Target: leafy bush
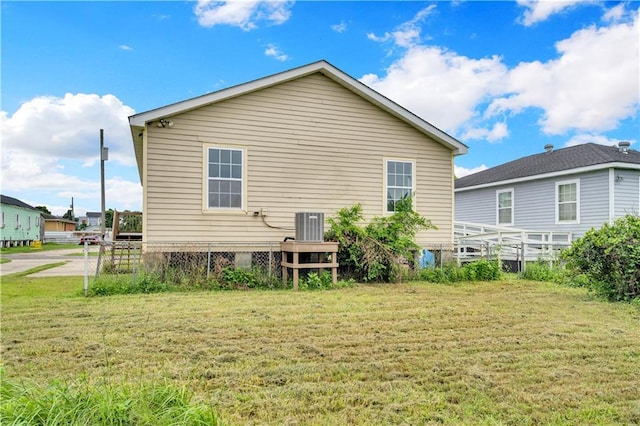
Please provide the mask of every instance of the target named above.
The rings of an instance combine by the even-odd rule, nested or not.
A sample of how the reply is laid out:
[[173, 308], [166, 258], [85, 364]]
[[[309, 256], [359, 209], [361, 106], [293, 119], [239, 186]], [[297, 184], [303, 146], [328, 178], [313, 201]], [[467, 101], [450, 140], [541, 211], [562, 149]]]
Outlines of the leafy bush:
[[479, 260], [474, 262], [466, 264], [460, 267], [454, 264], [450, 264], [446, 265], [441, 268], [428, 268], [419, 270], [415, 277], [417, 279], [437, 283], [452, 283], [464, 281], [491, 281], [501, 279], [502, 275], [499, 263], [497, 261]]
[[527, 264], [524, 271], [520, 275], [521, 278], [536, 281], [545, 281], [549, 282], [556, 281], [561, 274], [561, 271], [557, 268], [550, 265], [549, 262], [539, 261], [531, 264]]
[[491, 261], [482, 259], [463, 266], [461, 273], [465, 280], [470, 281], [488, 281], [499, 280], [501, 277], [501, 269], [498, 261]]
[[317, 290], [330, 289], [332, 288], [332, 278], [331, 274], [327, 271], [323, 271], [323, 273], [319, 274], [315, 272], [309, 272], [306, 276], [301, 278], [299, 284], [299, 289]]
[[420, 248], [414, 241], [416, 233], [422, 230], [435, 229], [433, 223], [413, 210], [411, 198], [406, 198], [396, 203], [396, 212], [389, 216], [375, 218], [366, 226], [361, 225], [363, 218], [361, 204], [339, 210], [336, 217], [328, 219], [330, 227], [325, 236], [327, 241], [335, 241], [339, 242], [338, 260], [342, 273], [364, 282], [391, 282], [399, 280], [402, 275], [402, 265], [407, 265], [413, 261], [414, 252]]
[[192, 395], [184, 388], [179, 388], [167, 383], [157, 383], [134, 385], [108, 386], [94, 386], [84, 381], [72, 384], [53, 382], [46, 388], [40, 388], [32, 384], [23, 382], [15, 383], [6, 379], [0, 370], [0, 423], [4, 425], [60, 425], [64, 424], [139, 425], [217, 425], [221, 423], [211, 407], [200, 403], [194, 403]]
[[567, 266], [575, 275], [582, 274], [586, 275], [588, 279], [588, 289], [613, 301], [630, 301], [640, 296], [640, 216], [634, 215], [627, 215], [618, 219], [612, 224], [605, 223], [599, 230], [592, 229], [581, 238], [573, 243], [570, 248], [562, 252], [561, 257], [567, 261]]
[[155, 273], [140, 273], [135, 276], [127, 274], [123, 275], [113, 275], [103, 274], [98, 277], [89, 288], [88, 296], [106, 296], [120, 294], [153, 293], [164, 292], [175, 289], [175, 287], [170, 285]]
[[459, 282], [464, 280], [461, 268], [454, 264], [447, 264], [440, 268], [428, 268], [419, 270], [415, 277], [416, 279], [436, 283], [452, 283]]

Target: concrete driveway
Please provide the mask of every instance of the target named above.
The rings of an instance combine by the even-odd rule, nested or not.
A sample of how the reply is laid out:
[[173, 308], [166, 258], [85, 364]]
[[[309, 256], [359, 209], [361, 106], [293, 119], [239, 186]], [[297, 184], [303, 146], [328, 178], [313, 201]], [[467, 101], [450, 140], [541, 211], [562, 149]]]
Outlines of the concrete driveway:
[[[43, 265], [61, 262], [67, 262], [63, 265], [28, 275], [32, 277], [55, 276], [83, 276], [85, 267], [83, 253], [84, 247], [80, 246], [76, 249], [70, 249], [46, 251], [35, 251], [27, 253], [7, 254], [2, 255], [3, 258], [11, 259], [11, 262], [0, 264], [0, 276], [21, 272]], [[98, 258], [94, 255], [89, 257], [89, 273], [92, 274], [92, 266], [95, 267]], [[98, 252], [99, 246], [89, 246], [89, 252]]]

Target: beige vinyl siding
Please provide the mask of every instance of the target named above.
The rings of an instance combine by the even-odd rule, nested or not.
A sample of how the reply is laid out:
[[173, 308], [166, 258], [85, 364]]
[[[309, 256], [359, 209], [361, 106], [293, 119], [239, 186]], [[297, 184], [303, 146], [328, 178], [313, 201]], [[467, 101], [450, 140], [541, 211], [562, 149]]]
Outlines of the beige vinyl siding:
[[[383, 157], [413, 159], [416, 163], [417, 209], [440, 228], [421, 235], [421, 242], [450, 242], [452, 238], [453, 163], [451, 150], [432, 140], [416, 129], [320, 74], [315, 74], [171, 117], [173, 128], [148, 127], [145, 163], [145, 240], [150, 241], [280, 241], [286, 236], [293, 236], [294, 213], [298, 211], [323, 211], [327, 218], [343, 207], [361, 203], [367, 219], [384, 214], [382, 197], [384, 186]], [[205, 175], [203, 154], [208, 146], [246, 149], [247, 207], [246, 212], [219, 212], [203, 209]], [[273, 226], [287, 227], [292, 230], [270, 229], [253, 213], [267, 209], [266, 221]]]

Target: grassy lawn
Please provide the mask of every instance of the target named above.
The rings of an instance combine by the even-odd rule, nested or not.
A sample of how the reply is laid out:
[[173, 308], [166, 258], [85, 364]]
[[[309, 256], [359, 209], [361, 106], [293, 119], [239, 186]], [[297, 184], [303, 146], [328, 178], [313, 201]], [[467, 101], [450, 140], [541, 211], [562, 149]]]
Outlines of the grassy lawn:
[[450, 286], [421, 283], [358, 286], [354, 288], [319, 292], [263, 291], [165, 294], [82, 299], [82, 278], [33, 278], [8, 276], [2, 282], [2, 347], [4, 375], [11, 380], [28, 379], [44, 387], [54, 379], [70, 384], [88, 380], [98, 385], [142, 384], [162, 379], [193, 392], [197, 400], [213, 406], [226, 424], [640, 424], [640, 310], [629, 305], [607, 303], [592, 299], [585, 291], [536, 282], [512, 280]]
[[77, 244], [66, 244], [48, 243], [43, 244], [41, 249], [35, 249], [28, 246], [9, 247], [5, 248], [0, 248], [0, 256], [9, 254], [26, 253], [44, 251], [56, 250], [67, 249], [82, 248], [83, 247]]

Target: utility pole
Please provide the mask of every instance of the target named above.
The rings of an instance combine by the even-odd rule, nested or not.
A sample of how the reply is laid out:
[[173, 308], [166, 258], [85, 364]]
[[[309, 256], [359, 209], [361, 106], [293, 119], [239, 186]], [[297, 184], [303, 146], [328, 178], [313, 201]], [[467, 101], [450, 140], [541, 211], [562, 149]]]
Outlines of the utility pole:
[[108, 148], [104, 147], [104, 133], [103, 129], [100, 129], [100, 154], [101, 176], [101, 230], [102, 238], [104, 241], [106, 233], [105, 214], [105, 167], [104, 162], [108, 160]]

